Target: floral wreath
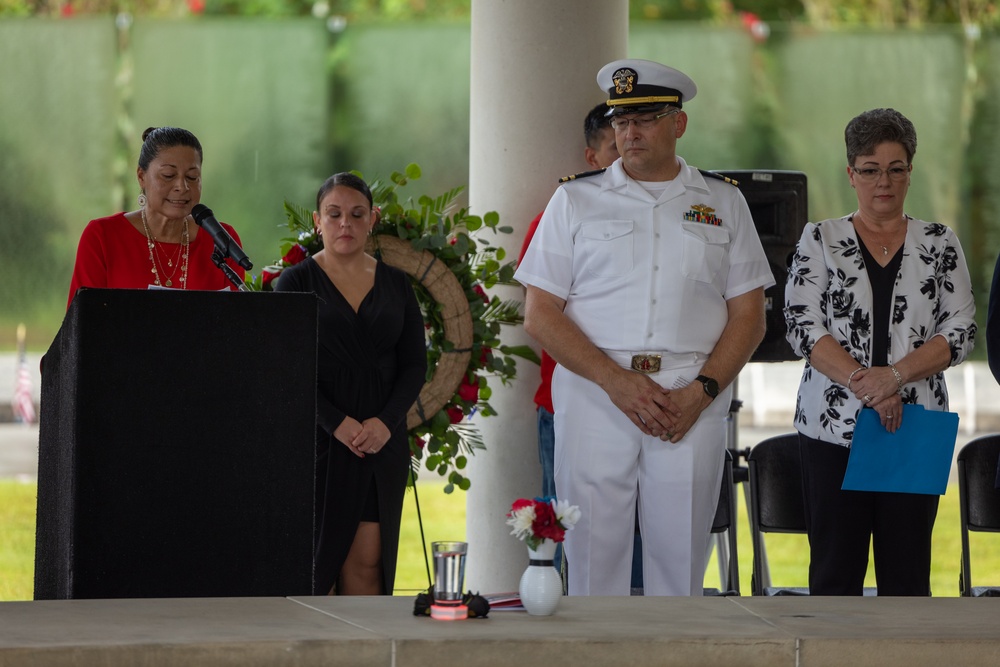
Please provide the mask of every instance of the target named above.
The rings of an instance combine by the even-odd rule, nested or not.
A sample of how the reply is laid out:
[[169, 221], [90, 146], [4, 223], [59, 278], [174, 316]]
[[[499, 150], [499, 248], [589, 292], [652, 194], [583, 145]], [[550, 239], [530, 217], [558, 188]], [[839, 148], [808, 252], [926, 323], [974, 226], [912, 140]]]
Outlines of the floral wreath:
[[[485, 289], [513, 281], [514, 262], [502, 263], [507, 254], [501, 246], [490, 245], [474, 236], [485, 227], [496, 233], [512, 233], [511, 226], [500, 227], [496, 211], [482, 217], [471, 215], [466, 208], [455, 209], [454, 201], [464, 188], [457, 187], [435, 198], [425, 196], [400, 202], [396, 190], [421, 176], [420, 166], [411, 163], [403, 173], [393, 172], [388, 183], [377, 179], [369, 184], [379, 218], [365, 249], [382, 261], [409, 274], [425, 321], [428, 370], [427, 381], [406, 418], [412, 459], [410, 483], [414, 482], [426, 452], [425, 467], [448, 479], [444, 492], [470, 488], [471, 480], [463, 474], [469, 456], [485, 446], [478, 428], [470, 421], [471, 415], [496, 416], [488, 401], [491, 396], [489, 377], [507, 385], [516, 375], [516, 356], [540, 363], [531, 346], [508, 346], [500, 344], [500, 325], [522, 322], [521, 303], [487, 296]], [[246, 283], [251, 290], [270, 291], [274, 281], [285, 268], [297, 264], [323, 248], [314, 228], [310, 210], [286, 201], [287, 226], [295, 235], [282, 240], [282, 258], [255, 276], [247, 274]]]

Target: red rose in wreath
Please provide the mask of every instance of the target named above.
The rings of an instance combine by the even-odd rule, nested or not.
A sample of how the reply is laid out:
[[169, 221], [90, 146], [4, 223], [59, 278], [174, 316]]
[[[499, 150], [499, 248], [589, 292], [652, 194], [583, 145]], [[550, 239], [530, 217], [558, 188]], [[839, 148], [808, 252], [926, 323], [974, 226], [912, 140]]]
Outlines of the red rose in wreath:
[[293, 245], [282, 259], [283, 262], [290, 266], [298, 264], [306, 258], [306, 251], [304, 247], [298, 244]]
[[458, 389], [457, 393], [462, 400], [469, 403], [474, 403], [478, 402], [479, 390], [479, 386], [478, 381], [474, 379], [472, 382], [464, 378]]

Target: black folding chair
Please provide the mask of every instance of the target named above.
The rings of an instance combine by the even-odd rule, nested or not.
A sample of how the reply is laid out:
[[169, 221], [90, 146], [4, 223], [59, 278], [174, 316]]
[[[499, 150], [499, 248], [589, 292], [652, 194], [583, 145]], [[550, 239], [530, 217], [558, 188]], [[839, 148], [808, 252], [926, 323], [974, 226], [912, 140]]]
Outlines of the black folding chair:
[[969, 531], [1000, 532], [1000, 489], [996, 488], [997, 467], [1000, 456], [1000, 433], [975, 438], [961, 449], [957, 458], [960, 506], [962, 549], [959, 582], [960, 595], [967, 597], [1000, 597], [1000, 587], [973, 587], [971, 577], [971, 560], [969, 542]]
[[739, 596], [740, 592], [736, 524], [737, 513], [734, 489], [734, 455], [728, 448], [726, 452], [722, 482], [717, 510], [711, 531], [716, 535], [726, 533], [726, 543], [717, 542], [717, 558], [721, 564], [725, 564], [725, 576], [722, 582], [724, 589], [705, 588], [703, 594], [707, 596]]
[[795, 432], [765, 439], [752, 448], [747, 458], [750, 495], [750, 519], [753, 553], [753, 571], [751, 581], [751, 595], [809, 595], [808, 588], [771, 587], [764, 544], [764, 533], [806, 533], [798, 437]]

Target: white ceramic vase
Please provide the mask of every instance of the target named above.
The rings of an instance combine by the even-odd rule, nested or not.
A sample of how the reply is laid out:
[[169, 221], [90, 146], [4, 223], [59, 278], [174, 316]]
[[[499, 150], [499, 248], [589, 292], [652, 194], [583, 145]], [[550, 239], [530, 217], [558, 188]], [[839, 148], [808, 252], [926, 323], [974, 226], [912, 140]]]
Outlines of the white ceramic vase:
[[554, 568], [553, 561], [557, 544], [553, 540], [545, 539], [535, 551], [528, 547], [529, 558], [531, 562], [521, 577], [519, 588], [519, 593], [522, 604], [529, 614], [541, 616], [550, 615], [554, 613], [562, 596], [562, 582], [558, 571]]

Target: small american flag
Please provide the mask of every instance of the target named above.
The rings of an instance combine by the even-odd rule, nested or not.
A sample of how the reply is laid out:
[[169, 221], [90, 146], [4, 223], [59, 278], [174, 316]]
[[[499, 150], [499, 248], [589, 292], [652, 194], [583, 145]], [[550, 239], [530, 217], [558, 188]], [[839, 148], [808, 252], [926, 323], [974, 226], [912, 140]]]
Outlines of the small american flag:
[[25, 329], [22, 323], [17, 330], [19, 359], [15, 379], [15, 387], [12, 402], [13, 413], [15, 420], [27, 424], [35, 423], [36, 415], [32, 395], [32, 383], [25, 350]]

